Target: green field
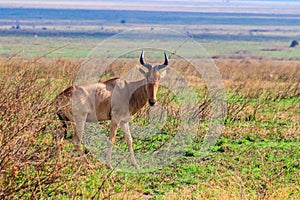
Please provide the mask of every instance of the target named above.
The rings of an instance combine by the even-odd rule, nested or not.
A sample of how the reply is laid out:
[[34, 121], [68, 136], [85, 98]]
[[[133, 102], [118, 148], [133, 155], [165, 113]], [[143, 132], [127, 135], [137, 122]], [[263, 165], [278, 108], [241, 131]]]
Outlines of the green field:
[[[88, 38], [56, 37], [41, 37], [37, 38], [31, 37], [1, 36], [0, 37], [0, 56], [5, 57], [9, 57], [17, 53], [20, 57], [31, 57], [47, 55], [47, 57], [61, 57], [84, 58], [96, 47], [101, 44], [102, 41], [108, 38]], [[236, 58], [250, 58], [248, 57], [256, 58], [279, 59], [289, 59], [296, 60], [300, 59], [300, 48], [289, 48], [291, 41], [270, 40], [272, 41], [254, 41], [232, 40], [203, 40], [195, 38], [195, 39], [207, 52], [211, 57]], [[127, 41], [123, 41], [123, 44], [126, 45]], [[117, 50], [117, 47], [113, 50]]]

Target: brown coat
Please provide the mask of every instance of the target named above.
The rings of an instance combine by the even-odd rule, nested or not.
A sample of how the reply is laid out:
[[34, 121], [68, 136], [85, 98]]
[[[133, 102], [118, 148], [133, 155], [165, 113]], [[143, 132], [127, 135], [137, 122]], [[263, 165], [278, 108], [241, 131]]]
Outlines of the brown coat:
[[168, 59], [166, 54], [164, 54], [165, 58], [164, 64], [153, 67], [149, 64], [144, 62], [144, 52], [141, 53], [140, 60], [141, 64], [148, 69], [148, 73], [141, 69], [139, 70], [145, 77], [144, 79], [133, 82], [128, 82], [125, 80], [119, 78], [115, 78], [102, 82], [91, 84], [79, 85], [71, 86], [58, 95], [55, 100], [55, 104], [57, 109], [57, 114], [62, 123], [63, 133], [59, 132], [57, 136], [57, 140], [59, 148], [59, 160], [61, 163], [62, 142], [67, 128], [66, 121], [71, 121], [75, 122], [76, 128], [75, 133], [73, 138], [73, 142], [77, 150], [85, 162], [87, 161], [80, 147], [82, 135], [84, 132], [85, 122], [94, 122], [107, 120], [111, 120], [106, 163], [107, 168], [111, 168], [110, 161], [111, 159], [112, 147], [115, 141], [117, 128], [120, 127], [124, 133], [125, 138], [131, 157], [131, 164], [136, 167], [138, 166], [135, 159], [132, 144], [132, 140], [128, 122], [131, 120], [131, 116], [138, 112], [148, 101], [151, 107], [156, 103], [156, 95], [158, 88], [158, 83], [160, 79], [160, 70], [168, 66]]

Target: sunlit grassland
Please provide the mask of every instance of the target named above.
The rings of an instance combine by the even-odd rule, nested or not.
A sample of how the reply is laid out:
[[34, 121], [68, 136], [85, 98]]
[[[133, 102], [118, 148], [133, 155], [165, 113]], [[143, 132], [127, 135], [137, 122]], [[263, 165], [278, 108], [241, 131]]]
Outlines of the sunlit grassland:
[[[57, 166], [55, 132], [58, 122], [53, 110], [52, 101], [55, 95], [71, 84], [86, 53], [79, 53], [81, 58], [60, 58], [71, 54], [63, 48], [62, 53], [54, 52], [55, 56], [50, 55], [46, 58], [41, 58], [34, 54], [38, 48], [34, 49], [34, 45], [24, 42], [15, 46], [10, 50], [31, 49], [32, 59], [20, 54], [0, 60], [0, 87], [1, 91], [0, 104], [0, 146], [0, 197], [17, 198], [60, 198], [64, 199], [75, 198], [110, 198], [114, 199], [125, 198], [184, 199], [192, 198], [199, 199], [300, 199], [299, 172], [300, 140], [299, 136], [300, 106], [299, 91], [300, 61], [243, 58], [239, 59], [216, 59], [215, 62], [219, 69], [224, 81], [227, 97], [227, 113], [222, 134], [216, 145], [211, 148], [211, 153], [203, 158], [199, 152], [206, 131], [209, 112], [209, 96], [204, 84], [194, 86], [199, 95], [199, 107], [204, 108], [200, 113], [200, 126], [189, 148], [177, 161], [151, 173], [128, 173], [108, 170], [92, 156], [88, 157], [95, 165], [95, 169], [90, 169], [81, 162], [70, 141], [64, 142], [63, 166]], [[171, 138], [176, 124], [170, 124], [170, 129], [163, 134], [158, 134], [149, 141], [138, 140], [133, 133], [135, 151], [151, 151], [163, 141]], [[52, 38], [38, 38], [38, 45], [49, 44], [39, 54], [47, 54], [51, 48], [58, 49], [66, 43], [63, 38], [55, 40], [57, 43], [46, 43]], [[114, 62], [113, 70], [124, 64], [124, 69], [136, 64], [136, 58]], [[133, 119], [142, 124], [147, 115], [147, 106]], [[189, 74], [185, 63], [178, 62], [175, 67], [185, 75]], [[116, 145], [125, 149], [123, 137], [119, 132]], [[163, 95], [165, 91], [161, 89], [158, 95], [162, 105], [169, 100]], [[85, 39], [88, 46], [93, 46], [93, 39]], [[77, 38], [72, 40], [71, 51], [74, 45]], [[103, 131], [107, 129], [107, 124], [102, 124]], [[30, 41], [35, 38], [21, 38]], [[68, 136], [69, 140], [72, 134], [71, 129]], [[193, 77], [189, 76], [189, 80], [194, 81]], [[6, 48], [5, 43], [0, 43]]]
[[[200, 26], [189, 26], [190, 33], [186, 34], [184, 26], [179, 26], [175, 27], [169, 26], [170, 30], [175, 30], [187, 35], [187, 41], [189, 36], [194, 38], [207, 52], [209, 56], [223, 57], [246, 58], [246, 57], [284, 59], [300, 59], [300, 47], [289, 48], [290, 42], [298, 37], [292, 34], [299, 34], [299, 30], [295, 27], [265, 27], [262, 31], [256, 26], [252, 27], [238, 26], [220, 26], [212, 25], [207, 28]], [[33, 57], [45, 54], [54, 49], [57, 49], [47, 56], [56, 57], [84, 58], [90, 53], [92, 49], [99, 47], [103, 41], [106, 41], [109, 37], [101, 34], [81, 37], [67, 37], [63, 34], [55, 36], [41, 36], [32, 34], [25, 36], [21, 34], [20, 36], [0, 36], [0, 57], [7, 57], [17, 53], [21, 56], [26, 57]], [[161, 42], [159, 45], [164, 46], [168, 49], [169, 46], [174, 46], [176, 39], [172, 40], [172, 34], [166, 43]], [[124, 39], [120, 41], [124, 47], [130, 43], [130, 41]], [[135, 28], [129, 25], [128, 27], [119, 27], [123, 30], [131, 30]], [[144, 41], [140, 40], [140, 46], [146, 46], [150, 41]], [[115, 44], [111, 44], [112, 51], [118, 51], [119, 49]], [[192, 49], [184, 49], [184, 53], [188, 55], [192, 52], [194, 53]], [[253, 36], [248, 32], [253, 29], [259, 31], [253, 33]], [[119, 30], [109, 30], [116, 34]], [[153, 26], [160, 30], [162, 26]], [[170, 41], [174, 41], [174, 44], [170, 44]], [[88, 27], [83, 28], [85, 31]], [[280, 37], [284, 34], [284, 38]], [[272, 35], [274, 31], [274, 37]]]
[[[285, 16], [283, 21], [280, 16], [253, 16], [241, 14], [225, 14], [217, 15], [206, 13], [200, 15], [171, 13], [163, 16], [140, 12], [138, 17], [128, 11], [120, 12], [127, 14], [126, 23], [122, 24], [112, 15], [102, 22], [93, 12], [85, 11], [81, 14], [71, 11], [59, 12], [56, 17], [54, 9], [47, 15], [44, 10], [32, 10], [31, 15], [27, 17], [27, 10], [18, 9], [20, 13], [30, 20], [20, 20], [21, 30], [13, 30], [11, 25], [16, 25], [18, 16], [13, 14], [2, 20], [6, 25], [1, 27], [0, 48], [0, 198], [19, 199], [174, 199], [300, 199], [300, 134], [300, 47], [289, 48], [291, 41], [299, 38], [298, 15]], [[57, 165], [57, 152], [55, 134], [59, 122], [55, 114], [52, 102], [56, 95], [73, 83], [79, 68], [89, 54], [107, 54], [96, 47], [112, 35], [137, 28], [142, 26], [146, 31], [159, 30], [163, 27], [182, 32], [188, 41], [192, 38], [201, 44], [209, 56], [213, 57], [223, 79], [227, 100], [227, 112], [224, 121], [224, 128], [218, 141], [205, 157], [201, 152], [202, 143], [208, 128], [210, 112], [210, 96], [203, 80], [194, 76], [192, 67], [182, 60], [173, 61], [171, 55], [170, 62], [174, 68], [185, 76], [198, 96], [197, 115], [200, 122], [191, 143], [174, 162], [148, 173], [130, 173], [118, 170], [107, 170], [102, 163], [88, 153], [88, 158], [94, 166], [92, 170], [82, 163], [71, 142], [73, 130], [69, 130], [64, 143], [63, 166]], [[173, 139], [179, 124], [176, 97], [165, 88], [161, 87], [158, 93], [158, 102], [171, 111], [167, 117], [168, 121], [161, 131], [148, 137], [141, 138], [132, 130], [135, 152], [151, 152]], [[126, 54], [113, 63], [102, 78], [106, 79], [115, 75], [123, 75], [125, 71], [138, 66], [138, 57]], [[150, 124], [149, 107], [145, 106], [133, 119], [134, 123], [142, 126]], [[124, 54], [119, 46], [131, 46], [131, 41], [124, 39], [117, 43], [107, 43], [112, 51]], [[171, 35], [168, 41], [160, 40], [159, 46], [163, 49], [178, 47], [178, 42]], [[122, 133], [118, 130], [116, 147], [128, 152]], [[147, 54], [147, 61], [161, 61], [161, 52], [157, 54]], [[100, 131], [104, 136], [108, 134], [109, 123], [99, 123]], [[159, 40], [144, 41], [142, 38], [137, 46], [144, 47]], [[194, 49], [181, 49], [183, 55], [197, 54]], [[123, 159], [123, 155], [113, 155], [113, 157]], [[142, 19], [152, 23], [142, 24]]]

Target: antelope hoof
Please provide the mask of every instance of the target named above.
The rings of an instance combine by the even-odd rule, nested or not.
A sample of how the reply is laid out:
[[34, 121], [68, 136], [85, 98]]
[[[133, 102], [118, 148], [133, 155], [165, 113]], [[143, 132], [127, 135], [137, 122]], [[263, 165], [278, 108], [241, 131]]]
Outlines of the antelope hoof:
[[84, 156], [82, 156], [82, 162], [87, 165], [90, 165], [88, 159]]
[[134, 168], [138, 169], [139, 167], [140, 166], [136, 163], [138, 162], [131, 162], [131, 164]]
[[109, 169], [113, 169], [110, 163], [105, 163], [106, 168]]

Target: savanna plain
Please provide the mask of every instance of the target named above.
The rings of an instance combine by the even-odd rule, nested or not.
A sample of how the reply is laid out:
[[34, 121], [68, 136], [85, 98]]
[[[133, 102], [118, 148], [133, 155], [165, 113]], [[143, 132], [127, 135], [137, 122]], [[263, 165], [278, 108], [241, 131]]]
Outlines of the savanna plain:
[[[189, 25], [190, 30], [195, 31], [196, 39], [206, 48], [218, 68], [223, 79], [227, 100], [227, 109], [222, 133], [216, 144], [211, 147], [209, 154], [202, 156], [199, 152], [208, 127], [208, 119], [211, 114], [211, 97], [204, 82], [195, 78], [191, 72], [194, 67], [182, 61], [170, 60], [170, 64], [187, 78], [198, 95], [197, 116], [200, 122], [198, 130], [189, 146], [176, 161], [151, 172], [143, 173], [133, 173], [106, 169], [104, 165], [87, 152], [88, 159], [94, 164], [93, 169], [82, 163], [71, 142], [72, 128], [68, 132], [64, 145], [62, 165], [57, 165], [58, 160], [55, 133], [59, 122], [52, 102], [56, 95], [72, 84], [88, 52], [92, 49], [94, 44], [104, 38], [92, 35], [85, 36], [81, 29], [80, 34], [55, 36], [52, 31], [45, 35], [40, 36], [27, 30], [18, 34], [17, 30], [9, 30], [0, 36], [0, 92], [0, 199], [111, 199], [300, 199], [300, 135], [300, 62], [299, 47], [289, 48], [289, 42], [299, 30], [291, 25], [279, 29], [274, 25], [259, 30], [255, 25], [249, 26], [242, 25], [220, 27], [220, 25], [211, 25], [206, 27]], [[176, 108], [172, 107], [172, 94], [161, 88], [158, 93], [158, 100], [162, 105], [169, 106], [168, 120], [162, 132], [140, 140], [132, 133], [135, 152], [154, 151], [172, 139], [178, 127], [178, 114]], [[120, 75], [138, 63], [138, 58], [120, 58], [110, 66], [104, 79], [119, 70]], [[133, 119], [136, 123], [145, 124], [149, 118], [149, 107], [145, 106]], [[103, 31], [112, 32], [130, 27], [124, 21]], [[116, 146], [126, 149], [122, 134], [118, 132]], [[106, 131], [109, 124], [103, 123], [101, 127]], [[187, 28], [177, 25], [182, 32]], [[78, 40], [86, 46], [78, 46]], [[80, 27], [86, 31], [89, 27]], [[241, 31], [236, 35], [237, 30]]]

